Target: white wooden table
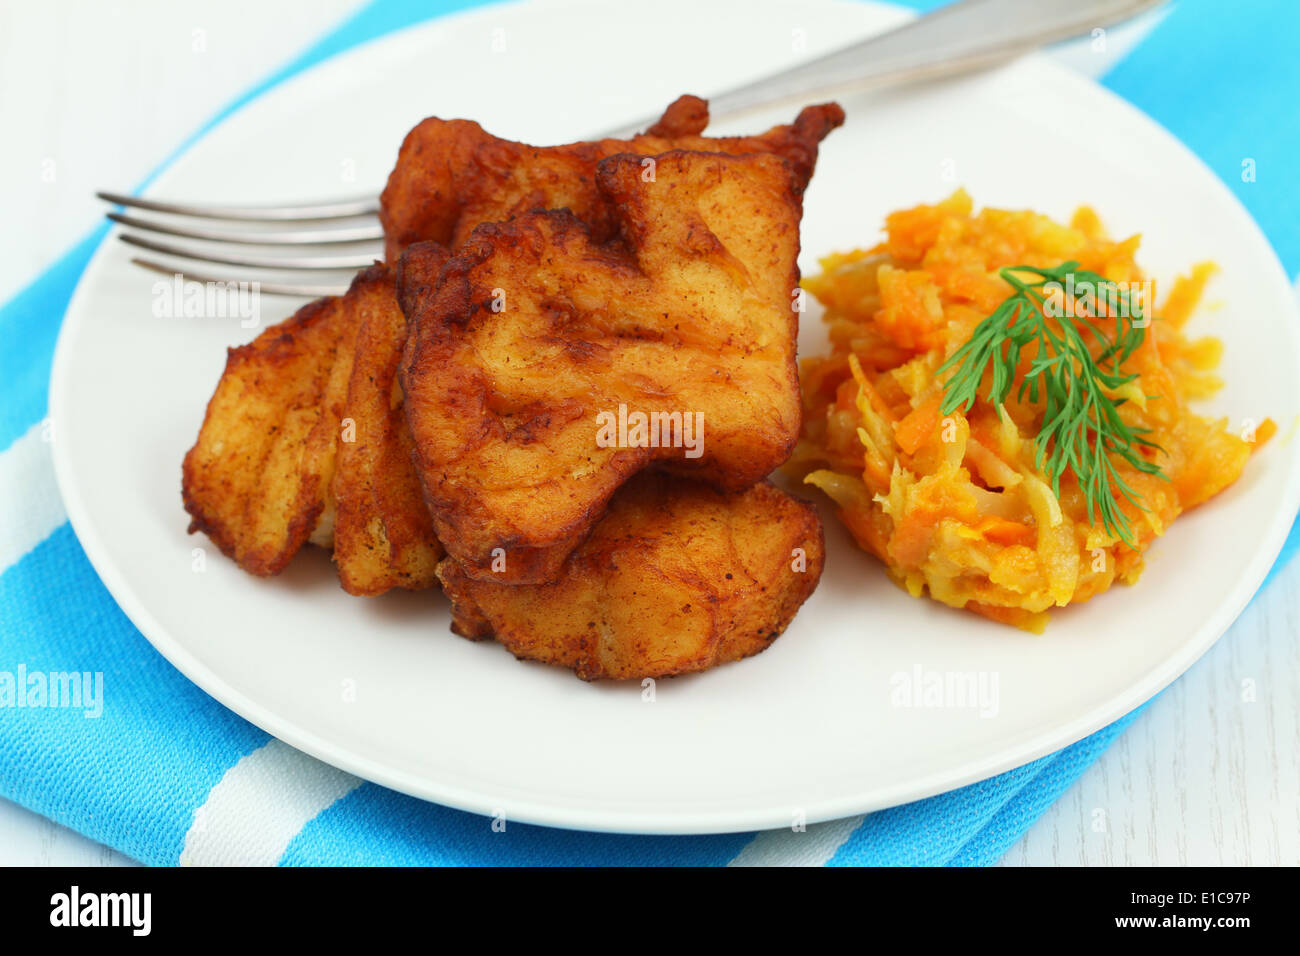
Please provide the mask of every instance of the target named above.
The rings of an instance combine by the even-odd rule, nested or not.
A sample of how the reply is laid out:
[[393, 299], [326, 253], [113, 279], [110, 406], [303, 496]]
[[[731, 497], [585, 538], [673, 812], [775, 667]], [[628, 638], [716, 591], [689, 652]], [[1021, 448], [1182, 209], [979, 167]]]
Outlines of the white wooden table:
[[[128, 3], [74, 2], [0, 5], [0, 127], [7, 131], [0, 155], [0, 192], [7, 227], [0, 232], [0, 300], [7, 300], [96, 225], [103, 211], [91, 195], [96, 188], [126, 188], [137, 182], [223, 104], [267, 74], [360, 4], [354, 0], [270, 4], [256, 0], [134, 0]], [[1300, 858], [1300, 571], [1299, 560], [1279, 576], [1207, 656], [1158, 699], [1003, 859], [1003, 864], [1299, 864]], [[129, 865], [126, 857], [0, 799], [0, 864]], [[1113, 33], [1104, 56], [1084, 46], [1065, 47], [1053, 54], [1078, 69], [1097, 75], [1153, 22], [1150, 18]]]

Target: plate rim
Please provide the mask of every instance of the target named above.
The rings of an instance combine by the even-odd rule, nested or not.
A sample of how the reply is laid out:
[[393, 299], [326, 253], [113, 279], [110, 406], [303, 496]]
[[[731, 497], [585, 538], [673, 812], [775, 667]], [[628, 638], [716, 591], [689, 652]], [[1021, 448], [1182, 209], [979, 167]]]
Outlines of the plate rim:
[[[1300, 441], [1291, 441], [1290, 454], [1275, 464], [1290, 470], [1282, 504], [1229, 597], [1176, 652], [1118, 693], [1072, 720], [1037, 732], [1025, 741], [943, 771], [849, 795], [810, 800], [803, 808], [809, 823], [854, 816], [929, 797], [981, 781], [1070, 746], [1142, 706], [1175, 681], [1223, 636], [1258, 592], [1282, 548], [1300, 505]], [[339, 746], [242, 693], [204, 665], [156, 619], [119, 570], [82, 499], [66, 443], [51, 442], [55, 476], [70, 524], [95, 572], [128, 619], [160, 654], [209, 696], [270, 735], [334, 767], [410, 796], [477, 814], [493, 814], [497, 801], [467, 786], [442, 784]], [[513, 804], [511, 818], [523, 823], [591, 832], [668, 835], [737, 833], [788, 826], [789, 807], [741, 810], [648, 811], [634, 808], [584, 807], [525, 796]], [[1170, 148], [1196, 164], [1266, 256], [1260, 271], [1269, 270], [1287, 291], [1293, 340], [1300, 344], [1300, 303], [1271, 243], [1246, 208], [1205, 162], [1157, 121], [1114, 92], [1038, 53], [1021, 59], [1086, 96], [1099, 96], [1147, 127]], [[66, 411], [63, 399], [76, 332], [90, 296], [91, 280], [105, 269], [105, 252], [117, 231], [106, 232], [80, 277], [60, 325], [50, 376], [48, 414], [54, 433], [59, 435]], [[413, 42], [412, 33], [439, 31], [449, 20], [496, 15], [518, 4], [511, 2], [480, 5], [400, 28], [331, 56], [294, 75], [287, 82], [307, 81], [316, 70], [392, 42]], [[241, 103], [169, 157], [160, 174], [268, 92], [284, 87], [279, 84]], [[573, 0], [551, 0], [556, 7], [581, 6]], [[870, 5], [899, 11], [885, 3]]]

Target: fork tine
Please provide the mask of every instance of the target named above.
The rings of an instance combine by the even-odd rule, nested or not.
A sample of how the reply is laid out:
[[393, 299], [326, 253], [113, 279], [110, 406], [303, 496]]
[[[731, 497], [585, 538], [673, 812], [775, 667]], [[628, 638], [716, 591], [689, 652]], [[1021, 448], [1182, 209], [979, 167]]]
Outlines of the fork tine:
[[128, 227], [173, 236], [239, 244], [283, 245], [315, 245], [338, 244], [377, 240], [383, 237], [382, 227], [378, 224], [353, 227], [271, 231], [254, 230], [246, 231], [216, 230], [199, 227], [182, 227], [130, 216], [110, 211], [106, 218]]
[[[273, 282], [264, 282], [257, 280], [258, 292], [275, 295], [300, 296], [313, 298], [342, 295], [348, 290], [348, 284], [300, 284]], [[184, 279], [201, 283], [214, 282], [226, 282], [230, 283], [249, 282], [247, 278], [241, 279], [219, 276], [210, 273], [186, 271], [149, 259], [133, 257], [130, 262], [148, 270], [168, 276], [181, 275]]]
[[374, 264], [376, 258], [373, 254], [367, 255], [258, 256], [229, 252], [206, 251], [149, 240], [126, 233], [119, 235], [120, 240], [133, 246], [168, 255], [216, 263], [272, 269], [304, 269], [321, 270], [358, 269]]
[[371, 196], [347, 200], [295, 205], [235, 206], [165, 202], [110, 192], [103, 191], [95, 193], [98, 198], [120, 206], [178, 215], [242, 221], [303, 221], [347, 218], [378, 213], [378, 198]]

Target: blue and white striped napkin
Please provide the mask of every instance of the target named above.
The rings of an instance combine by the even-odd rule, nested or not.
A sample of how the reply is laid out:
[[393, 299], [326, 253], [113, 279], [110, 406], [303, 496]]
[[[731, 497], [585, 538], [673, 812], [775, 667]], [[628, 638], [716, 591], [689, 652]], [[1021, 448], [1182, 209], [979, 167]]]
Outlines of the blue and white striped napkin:
[[[728, 864], [986, 864], [996, 861], [1135, 717], [1135, 713], [1056, 754], [966, 788], [875, 814], [789, 831], [696, 837], [618, 837], [512, 824], [496, 833], [487, 819], [406, 797], [333, 769], [279, 742], [216, 703], [172, 668], [130, 624], [95, 576], [68, 524], [54, 483], [45, 420], [50, 363], [58, 327], [74, 286], [102, 232], [90, 236], [0, 310], [0, 635], [0, 678], [85, 671], [81, 708], [0, 707], [0, 794], [149, 864], [714, 865]], [[1260, 222], [1292, 276], [1300, 269], [1300, 197], [1294, 163], [1300, 152], [1300, 123], [1292, 122], [1300, 81], [1294, 38], [1300, 35], [1300, 5], [1290, 0], [1256, 0], [1249, 4], [1182, 0], [1141, 28], [1118, 31], [1107, 53], [1068, 58], [1168, 127], [1214, 168]], [[375, 0], [301, 57], [239, 100], [212, 123], [276, 83], [335, 53], [398, 28], [473, 3]], [[1239, 173], [1244, 157], [1255, 159], [1256, 179], [1245, 183]], [[1278, 565], [1295, 552], [1300, 536], [1294, 530]]]

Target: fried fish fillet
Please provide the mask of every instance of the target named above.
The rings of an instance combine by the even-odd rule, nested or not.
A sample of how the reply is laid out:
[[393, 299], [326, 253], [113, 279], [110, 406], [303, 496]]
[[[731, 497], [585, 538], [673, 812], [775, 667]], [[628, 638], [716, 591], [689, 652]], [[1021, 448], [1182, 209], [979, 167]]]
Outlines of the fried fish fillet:
[[651, 156], [679, 149], [739, 154], [767, 152], [787, 160], [794, 174], [794, 188], [801, 193], [812, 175], [821, 139], [845, 120], [842, 108], [833, 103], [807, 107], [791, 125], [778, 126], [756, 136], [710, 138], [700, 135], [709, 120], [707, 101], [689, 95], [679, 98], [647, 132], [628, 140], [599, 140], [552, 147], [537, 147], [494, 137], [472, 121], [428, 118], [406, 136], [381, 198], [380, 218], [385, 230], [387, 262], [393, 263], [408, 245], [429, 239], [457, 249], [480, 222], [500, 222], [534, 209], [568, 209], [590, 228], [593, 241], [602, 242], [614, 233], [614, 214], [596, 188], [596, 166], [604, 159], [623, 152]]
[[[183, 486], [192, 531], [203, 530], [245, 569], [260, 576], [279, 573], [305, 541], [333, 547], [343, 587], [353, 593], [374, 594], [395, 586], [415, 588], [431, 585], [440, 550], [408, 456], [412, 439], [402, 423], [401, 390], [391, 378], [406, 323], [393, 305], [383, 270], [368, 270], [345, 297], [318, 301], [231, 355], [196, 444], [185, 459]], [[480, 219], [502, 218], [535, 205], [568, 205], [588, 212], [599, 235], [609, 234], [613, 221], [594, 181], [595, 162], [631, 143], [616, 141], [540, 149], [495, 139], [474, 125], [428, 120], [409, 135], [385, 195], [392, 237], [463, 239]], [[707, 103], [690, 96], [680, 98], [637, 143], [656, 150], [678, 141], [734, 152], [771, 151], [790, 162], [800, 191], [811, 173], [820, 139], [843, 120], [837, 105], [806, 109], [795, 123], [758, 136], [709, 139], [698, 136], [708, 122]], [[339, 439], [351, 430], [356, 443]]]
[[360, 272], [345, 296], [317, 300], [243, 347], [231, 350], [196, 443], [184, 459], [182, 484], [185, 507], [192, 517], [190, 531], [203, 531], [247, 572], [263, 576], [278, 574], [308, 540], [333, 549], [343, 587], [355, 594], [375, 594], [394, 586], [428, 587], [442, 553], [422, 501], [394, 378], [405, 337], [405, 320], [396, 302], [392, 272], [382, 265]]
[[452, 603], [453, 629], [471, 639], [494, 638], [519, 657], [573, 669], [583, 680], [655, 678], [697, 671], [762, 652], [780, 635], [818, 582], [824, 562], [822, 527], [813, 507], [764, 482], [741, 492], [721, 493], [699, 482], [647, 472], [623, 486], [585, 542], [569, 556], [556, 580], [540, 585], [512, 585], [473, 578], [450, 557], [439, 565], [438, 574]]
[[[245, 570], [261, 577], [279, 573], [310, 536], [327, 542], [332, 534], [333, 513], [331, 487], [335, 469], [340, 419], [349, 381], [359, 315], [354, 296], [314, 301], [283, 322], [264, 331], [252, 343], [228, 351], [226, 367], [208, 406], [197, 441], [184, 458], [182, 483], [184, 506], [191, 516], [190, 532], [202, 531]], [[364, 296], [368, 283], [364, 272], [352, 289]]]
[[444, 552], [436, 537], [412, 459], [412, 443], [403, 408], [403, 397], [396, 375], [406, 337], [406, 320], [397, 304], [391, 272], [383, 270], [367, 281], [375, 283], [356, 302], [360, 323], [356, 335], [353, 363], [344, 406], [337, 465], [332, 487], [336, 510], [333, 541], [334, 559], [343, 589], [355, 595], [375, 595], [397, 587], [416, 590], [436, 585], [436, 567]]
[[[596, 185], [618, 221], [618, 239], [598, 245], [589, 227], [567, 211], [532, 212], [510, 222], [480, 225], [464, 248], [443, 265], [438, 247], [414, 246], [403, 256], [398, 273], [398, 296], [411, 327], [401, 374], [418, 467], [439, 539], [469, 575], [530, 585], [551, 579], [601, 516], [614, 491], [639, 470], [655, 464], [694, 474], [728, 490], [756, 484], [787, 458], [800, 430], [800, 404], [795, 361], [797, 266], [801, 209], [800, 176], [778, 157], [675, 151], [656, 157], [654, 177], [646, 179], [641, 156], [613, 156], [597, 166]], [[602, 435], [601, 420], [626, 413], [659, 421], [653, 446], [646, 435]], [[698, 449], [687, 447], [687, 425], [698, 432]]]

